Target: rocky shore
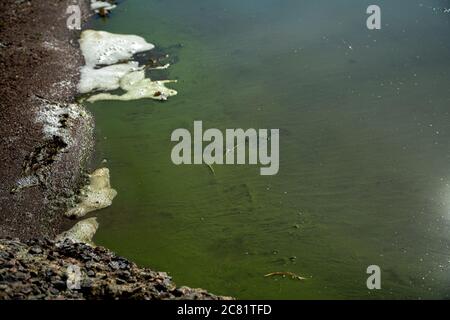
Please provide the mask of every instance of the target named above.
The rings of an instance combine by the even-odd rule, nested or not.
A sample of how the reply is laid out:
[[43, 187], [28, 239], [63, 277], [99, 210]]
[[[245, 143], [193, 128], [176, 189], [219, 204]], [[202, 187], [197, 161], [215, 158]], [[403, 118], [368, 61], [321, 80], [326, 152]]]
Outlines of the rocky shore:
[[166, 273], [138, 267], [133, 263], [116, 255], [107, 249], [79, 243], [74, 243], [69, 240], [58, 242], [45, 239], [28, 241], [24, 243], [17, 240], [0, 240], [0, 300], [38, 300], [42, 299], [55, 300], [75, 299], [86, 300], [104, 299], [169, 300], [221, 300], [230, 298], [215, 296], [201, 289], [193, 289], [186, 287], [177, 288]]
[[[94, 191], [80, 188], [94, 178], [86, 175], [94, 143], [93, 133], [94, 121], [90, 113], [75, 101], [80, 75], [80, 67], [85, 63], [78, 44], [80, 32], [68, 29], [66, 23], [68, 6], [73, 4], [72, 0], [47, 1], [1, 0], [0, 5], [0, 207], [0, 300], [20, 299], [227, 299], [210, 294], [203, 290], [184, 287], [177, 288], [166, 273], [140, 268], [133, 263], [116, 255], [107, 249], [70, 240], [73, 232], [79, 240], [79, 234], [89, 233], [89, 240], [98, 226], [96, 222], [80, 224], [65, 232], [77, 222], [64, 216], [70, 208], [89, 213]], [[85, 22], [90, 11], [89, 1], [78, 1]], [[85, 191], [84, 207], [76, 206], [77, 193], [80, 189]], [[99, 13], [106, 12], [101, 7]]]

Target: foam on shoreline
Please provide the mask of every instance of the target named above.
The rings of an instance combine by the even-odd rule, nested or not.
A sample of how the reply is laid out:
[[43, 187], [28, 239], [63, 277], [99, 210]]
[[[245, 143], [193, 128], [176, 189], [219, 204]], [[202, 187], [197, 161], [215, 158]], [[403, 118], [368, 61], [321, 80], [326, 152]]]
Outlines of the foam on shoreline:
[[79, 218], [84, 217], [87, 213], [105, 208], [111, 205], [113, 200], [117, 194], [116, 190], [111, 189], [109, 169], [105, 168], [95, 170], [92, 174], [89, 175], [89, 184], [81, 189], [80, 202], [76, 206], [65, 213], [66, 216], [72, 218]]
[[90, 245], [94, 245], [93, 244], [92, 240], [99, 226], [97, 220], [94, 216], [93, 218], [89, 218], [78, 222], [69, 230], [64, 232], [57, 236], [56, 241], [62, 241], [69, 240], [75, 243], [82, 243]]
[[[177, 91], [167, 88], [164, 84], [177, 81], [166, 80], [160, 81], [153, 81], [149, 78], [145, 78], [145, 72], [144, 67], [139, 67], [138, 61], [130, 61], [134, 54], [152, 50], [155, 46], [141, 37], [134, 35], [126, 35], [114, 34], [104, 31], [86, 30], [81, 33], [80, 45], [86, 64], [81, 70], [81, 77], [78, 87], [78, 91], [83, 94], [98, 91], [112, 91], [120, 88], [127, 92], [122, 95], [118, 95], [106, 93], [102, 93], [96, 94], [87, 99], [88, 102], [93, 102], [101, 100], [120, 100], [125, 101], [146, 98], [157, 100], [166, 100], [171, 96], [177, 95]], [[153, 68], [154, 69], [167, 69], [170, 65]]]
[[92, 102], [103, 100], [119, 100], [124, 101], [135, 100], [144, 98], [148, 98], [156, 100], [167, 100], [169, 97], [178, 94], [175, 90], [167, 88], [164, 84], [167, 83], [175, 83], [177, 80], [153, 81], [149, 78], [145, 78], [145, 71], [136, 71], [124, 75], [120, 80], [120, 88], [127, 92], [122, 95], [115, 95], [107, 93], [102, 93], [91, 96], [87, 101]]
[[80, 71], [81, 73], [81, 80], [78, 86], [79, 93], [88, 93], [92, 91], [110, 91], [118, 89], [120, 86], [120, 80], [126, 75], [133, 71], [140, 70], [137, 62], [132, 61], [127, 63], [113, 65], [105, 67], [99, 69], [95, 69], [87, 66], [82, 67]]
[[151, 50], [155, 47], [153, 44], [147, 42], [141, 37], [134, 35], [127, 35], [115, 34], [104, 31], [84, 30], [79, 41], [82, 52], [87, 66], [92, 67], [104, 65], [112, 65], [122, 61], [130, 60], [134, 54]]
[[102, 9], [110, 11], [116, 8], [117, 6], [108, 2], [104, 1], [101, 1], [91, 0], [91, 2], [90, 6], [91, 10], [95, 12], [96, 13], [100, 13], [98, 12]]

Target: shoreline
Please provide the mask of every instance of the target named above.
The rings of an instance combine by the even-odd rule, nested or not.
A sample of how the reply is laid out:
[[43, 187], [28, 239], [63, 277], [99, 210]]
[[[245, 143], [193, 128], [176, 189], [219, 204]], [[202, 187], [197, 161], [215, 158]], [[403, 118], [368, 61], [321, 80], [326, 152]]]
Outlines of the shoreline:
[[[86, 174], [93, 156], [94, 146], [94, 119], [87, 109], [76, 101], [80, 70], [85, 62], [78, 44], [81, 32], [66, 28], [66, 8], [74, 3], [69, 0], [53, 3], [6, 0], [0, 4], [0, 56], [2, 76], [0, 81], [1, 107], [0, 151], [2, 164], [0, 174], [0, 299], [100, 299], [104, 298], [129, 299], [230, 299], [213, 295], [201, 289], [177, 288], [166, 273], [156, 273], [150, 269], [140, 268], [126, 259], [117, 256], [106, 248], [68, 241], [50, 241], [79, 221], [66, 218], [63, 214], [75, 204], [78, 192], [87, 182]], [[83, 284], [80, 291], [74, 291], [61, 285], [61, 281], [67, 280], [67, 268], [73, 264], [77, 265], [88, 284]], [[91, 11], [87, 1], [80, 1], [82, 24], [86, 23]], [[48, 278], [44, 271], [51, 268], [56, 276]], [[119, 259], [125, 268], [118, 268], [111, 262]], [[125, 279], [116, 273], [120, 269], [127, 271]], [[98, 265], [92, 269], [92, 260]], [[148, 279], [148, 273], [154, 275]], [[140, 294], [134, 295], [136, 289]]]
[[81, 243], [74, 243], [70, 241], [58, 242], [44, 238], [39, 240], [31, 240], [23, 242], [12, 240], [0, 240], [0, 300], [168, 300], [233, 300], [228, 297], [217, 296], [202, 289], [195, 289], [183, 286], [178, 288], [167, 273], [154, 271], [148, 268], [140, 268], [134, 263], [117, 255], [104, 247], [94, 247]]
[[[0, 34], [1, 74], [0, 93], [2, 97], [0, 118], [2, 125], [0, 132], [1, 139], [0, 150], [2, 164], [0, 175], [0, 238], [17, 237], [24, 240], [39, 237], [55, 237], [73, 223], [64, 219], [63, 213], [74, 203], [76, 194], [85, 181], [85, 171], [91, 158], [94, 145], [93, 118], [84, 107], [75, 103], [80, 74], [79, 68], [84, 61], [77, 43], [80, 32], [69, 30], [66, 26], [66, 10], [72, 1], [66, 0], [55, 4], [7, 0], [0, 5], [0, 19], [2, 23]], [[82, 1], [83, 22], [87, 20], [88, 2]]]

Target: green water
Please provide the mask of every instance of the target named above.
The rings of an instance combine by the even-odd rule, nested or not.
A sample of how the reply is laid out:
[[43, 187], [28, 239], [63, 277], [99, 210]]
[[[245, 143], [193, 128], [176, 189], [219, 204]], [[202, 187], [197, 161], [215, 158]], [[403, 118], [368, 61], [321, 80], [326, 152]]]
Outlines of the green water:
[[[106, 157], [118, 195], [111, 207], [96, 213], [101, 226], [94, 240], [145, 266], [170, 272], [177, 284], [206, 288], [215, 293], [243, 298], [286, 299], [335, 298], [450, 298], [450, 67], [449, 14], [432, 8], [450, 7], [449, 1], [377, 1], [382, 10], [382, 30], [369, 32], [365, 24], [367, 7], [372, 1], [178, 0], [131, 0], [122, 2], [110, 20], [94, 20], [93, 28], [119, 33], [137, 34], [169, 52], [176, 61], [167, 73], [153, 73], [154, 77], [166, 77], [180, 80], [174, 87], [180, 94], [164, 103], [148, 100], [125, 102], [99, 102], [89, 106], [97, 119], [97, 166]], [[170, 134], [177, 128], [193, 129], [193, 120], [202, 120], [205, 128], [280, 128], [280, 173], [275, 176], [259, 176], [259, 166], [215, 166], [215, 175], [205, 166], [176, 166], [172, 164]], [[369, 291], [366, 286], [366, 267], [374, 264], [382, 268], [382, 290]], [[302, 282], [286, 278], [264, 278], [265, 273], [290, 270], [309, 279]]]

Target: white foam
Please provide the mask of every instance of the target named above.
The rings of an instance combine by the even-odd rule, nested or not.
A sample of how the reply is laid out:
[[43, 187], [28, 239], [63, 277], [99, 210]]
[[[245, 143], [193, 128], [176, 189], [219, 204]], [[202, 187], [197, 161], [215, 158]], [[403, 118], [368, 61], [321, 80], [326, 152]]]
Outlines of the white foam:
[[79, 218], [84, 216], [88, 213], [97, 210], [105, 208], [111, 205], [113, 200], [117, 194], [116, 190], [111, 189], [109, 169], [105, 168], [101, 168], [94, 171], [89, 177], [89, 184], [81, 189], [80, 202], [64, 214], [68, 217], [72, 217]]
[[154, 49], [153, 44], [147, 42], [141, 37], [134, 35], [126, 35], [114, 34], [104, 31], [86, 30], [82, 32], [80, 40], [80, 46], [87, 66], [93, 67], [97, 65], [110, 65], [131, 59], [134, 54]]
[[125, 101], [149, 98], [156, 100], [167, 100], [168, 97], [177, 95], [177, 91], [166, 87], [165, 84], [168, 83], [177, 82], [172, 80], [158, 81], [153, 81], [149, 78], [145, 78], [145, 72], [143, 70], [132, 72], [124, 76], [120, 81], [120, 87], [127, 92], [122, 95], [115, 95], [107, 93], [102, 93], [91, 96], [87, 101], [92, 102], [104, 100], [116, 100]]
[[[81, 70], [81, 78], [77, 89], [81, 93], [88, 93], [94, 91], [110, 91], [121, 88], [127, 92], [122, 95], [115, 95], [108, 93], [100, 93], [92, 96], [86, 100], [92, 102], [103, 100], [133, 100], [145, 98], [149, 98], [157, 100], [165, 100], [169, 97], [178, 94], [175, 90], [166, 87], [165, 84], [173, 81], [151, 81], [151, 79], [145, 78], [145, 72], [139, 67], [138, 62], [131, 61], [124, 63], [124, 61], [130, 60], [134, 54], [153, 49], [155, 46], [147, 42], [141, 37], [133, 35], [124, 35], [114, 34], [102, 31], [86, 30], [81, 34], [80, 45], [81, 49], [85, 58], [86, 64]], [[163, 66], [152, 69], [167, 69], [171, 64], [167, 64]], [[105, 66], [100, 68], [97, 66]]]
[[94, 216], [93, 218], [89, 218], [81, 221], [74, 225], [70, 230], [66, 231], [61, 234], [57, 236], [56, 241], [62, 241], [69, 240], [75, 243], [83, 243], [93, 245], [92, 240], [99, 226], [99, 224]]
[[[36, 118], [36, 122], [43, 124], [43, 131], [46, 138], [51, 139], [55, 136], [61, 137], [65, 143], [69, 146], [73, 143], [70, 131], [70, 127], [74, 121], [80, 117], [87, 117], [87, 113], [76, 104], [59, 104], [47, 102], [41, 106]], [[65, 126], [62, 125], [62, 121], [65, 121]]]
[[99, 1], [91, 0], [91, 10], [95, 11], [96, 12], [100, 9], [112, 10], [116, 8], [116, 5], [111, 4], [108, 2], [103, 1]]
[[131, 72], [139, 69], [138, 62], [127, 62], [129, 63], [119, 64], [113, 65], [97, 69], [87, 66], [82, 67], [81, 70], [80, 81], [78, 85], [78, 91], [81, 93], [87, 93], [96, 90], [108, 91], [118, 89], [120, 86], [120, 81], [122, 77]]

